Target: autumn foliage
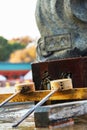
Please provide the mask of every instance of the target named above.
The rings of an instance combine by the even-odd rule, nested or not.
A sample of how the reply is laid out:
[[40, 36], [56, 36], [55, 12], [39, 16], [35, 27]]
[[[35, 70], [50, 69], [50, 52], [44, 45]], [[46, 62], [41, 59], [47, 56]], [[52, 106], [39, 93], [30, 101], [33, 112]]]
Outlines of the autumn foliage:
[[23, 36], [25, 37], [16, 38], [12, 38], [14, 39], [9, 40], [9, 43], [14, 44], [14, 43], [18, 43], [27, 45], [28, 43], [32, 42], [32, 38], [28, 36]]
[[0, 36], [0, 61], [13, 62], [13, 63], [24, 62], [33, 62], [36, 58], [36, 41], [28, 36], [18, 38], [14, 38], [10, 40], [5, 39], [4, 37]]
[[11, 53], [10, 57], [9, 62], [15, 63], [24, 62], [33, 62], [36, 58], [36, 44], [32, 43], [30, 43], [27, 48], [25, 48], [20, 50], [14, 51], [16, 52]]

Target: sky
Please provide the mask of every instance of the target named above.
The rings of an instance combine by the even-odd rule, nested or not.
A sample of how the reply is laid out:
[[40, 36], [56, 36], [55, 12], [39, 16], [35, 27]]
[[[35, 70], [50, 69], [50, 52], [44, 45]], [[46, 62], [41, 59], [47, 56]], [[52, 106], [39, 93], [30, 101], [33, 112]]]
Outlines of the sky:
[[40, 36], [38, 28], [36, 22], [35, 18], [35, 14], [36, 4], [37, 0], [0, 0], [0, 36], [2, 36], [7, 39], [17, 38], [20, 37], [25, 36], [29, 36], [33, 38], [36, 38]]

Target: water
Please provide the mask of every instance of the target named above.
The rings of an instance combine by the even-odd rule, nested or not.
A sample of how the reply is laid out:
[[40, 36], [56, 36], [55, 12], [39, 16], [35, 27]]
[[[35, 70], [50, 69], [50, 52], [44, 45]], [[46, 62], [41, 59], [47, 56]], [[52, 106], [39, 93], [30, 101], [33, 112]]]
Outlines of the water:
[[[29, 103], [27, 102], [25, 103], [19, 103], [21, 104], [17, 103], [16, 104], [12, 103], [8, 103], [5, 107], [1, 108], [0, 109], [0, 130], [87, 130], [87, 115], [83, 116], [81, 116], [79, 117], [74, 119], [75, 121], [75, 123], [73, 125], [67, 126], [60, 128], [49, 128], [51, 129], [47, 128], [35, 128], [34, 118], [34, 114], [33, 113], [25, 120], [16, 128], [12, 128], [12, 125], [16, 123], [30, 108], [34, 106], [34, 103], [30, 102]], [[7, 93], [11, 92], [9, 88], [8, 90], [7, 88], [7, 90], [3, 88], [3, 90], [1, 87], [0, 91], [1, 89], [0, 93], [6, 92]], [[14, 88], [10, 89], [12, 90], [12, 92], [14, 92]]]
[[9, 106], [9, 104], [2, 108], [0, 108], [0, 130], [87, 130], [87, 115], [79, 117], [74, 119], [75, 121], [76, 122], [72, 125], [61, 128], [55, 128], [57, 127], [53, 128], [35, 128], [34, 118], [34, 114], [33, 113], [25, 120], [16, 128], [12, 128], [12, 125], [18, 121], [16, 120], [19, 120], [29, 109], [29, 108], [33, 107], [34, 104], [32, 102], [30, 103], [22, 104], [21, 102], [19, 106], [18, 104], [14, 105], [12, 102]]
[[[25, 120], [16, 128], [12, 128], [12, 125], [18, 121], [28, 110], [29, 112], [29, 108], [30, 108], [34, 106], [34, 103], [30, 102], [25, 102], [27, 103], [14, 103], [16, 104], [12, 103], [7, 103], [4, 107], [0, 108], [0, 130], [34, 130], [35, 126], [34, 119], [34, 114], [32, 114]], [[12, 86], [10, 87], [0, 87], [0, 94], [14, 93], [15, 92], [15, 88]]]
[[12, 103], [11, 102], [9, 106], [9, 104], [2, 108], [0, 108], [0, 130], [14, 130], [12, 129], [17, 130], [33, 130], [35, 125], [34, 122], [34, 117], [33, 119], [34, 114], [32, 114], [28, 117], [30, 118], [28, 118], [20, 124], [21, 125], [17, 127], [19, 128], [12, 128], [12, 125], [18, 121], [16, 120], [18, 120], [28, 111], [30, 107], [33, 107], [33, 103], [24, 103], [26, 104], [21, 103], [20, 105], [18, 104], [15, 105]]

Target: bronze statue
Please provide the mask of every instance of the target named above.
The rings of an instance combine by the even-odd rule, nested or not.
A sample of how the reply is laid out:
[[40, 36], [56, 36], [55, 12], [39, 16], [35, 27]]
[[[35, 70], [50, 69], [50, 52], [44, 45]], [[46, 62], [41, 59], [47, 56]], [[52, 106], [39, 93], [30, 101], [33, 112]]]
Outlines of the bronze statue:
[[86, 56], [87, 54], [87, 0], [37, 0], [36, 13], [36, 19], [37, 25], [39, 29], [41, 36], [41, 37], [38, 41], [37, 50], [38, 60], [44, 61], [45, 60], [59, 59], [64, 58], [75, 57]]

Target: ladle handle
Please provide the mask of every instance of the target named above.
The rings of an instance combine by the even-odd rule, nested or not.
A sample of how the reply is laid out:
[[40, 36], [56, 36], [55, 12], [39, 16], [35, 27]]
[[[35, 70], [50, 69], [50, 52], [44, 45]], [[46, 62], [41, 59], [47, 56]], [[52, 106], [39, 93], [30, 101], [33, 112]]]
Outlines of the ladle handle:
[[52, 95], [57, 91], [58, 91], [59, 87], [58, 89], [54, 90], [51, 92], [46, 96], [39, 102], [26, 113], [22, 118], [23, 119], [20, 119], [17, 123], [12, 126], [12, 127], [16, 127], [24, 120], [33, 112], [34, 112], [35, 109], [40, 106], [47, 101], [50, 97]]
[[8, 98], [0, 104], [0, 109], [2, 107], [14, 97], [20, 92], [17, 92], [13, 94]]

